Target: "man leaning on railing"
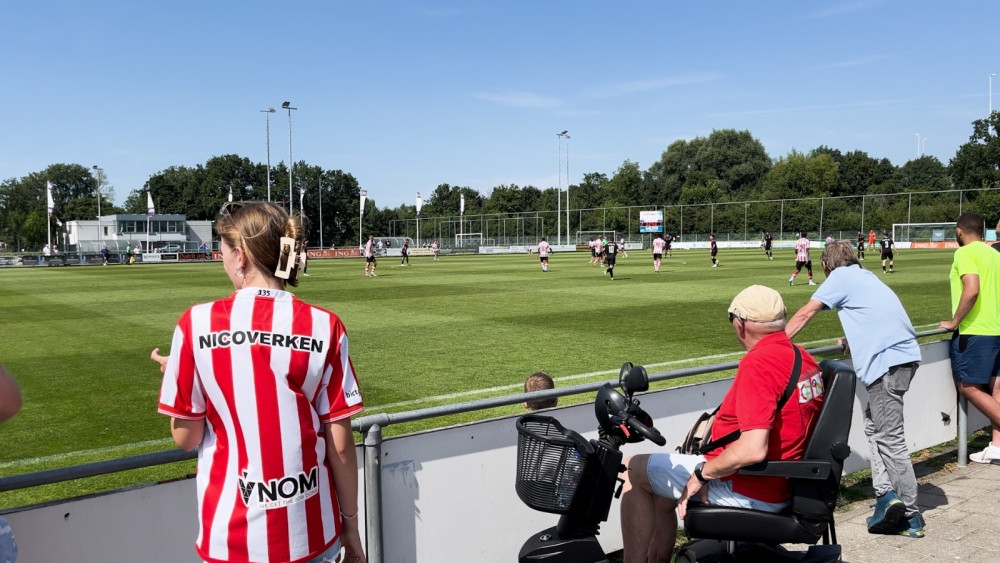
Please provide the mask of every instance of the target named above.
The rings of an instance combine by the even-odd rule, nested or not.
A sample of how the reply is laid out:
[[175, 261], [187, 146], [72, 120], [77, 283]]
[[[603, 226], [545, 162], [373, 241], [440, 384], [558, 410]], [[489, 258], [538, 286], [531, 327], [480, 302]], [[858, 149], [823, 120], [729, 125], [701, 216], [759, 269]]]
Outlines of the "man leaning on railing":
[[792, 338], [804, 328], [815, 314], [824, 309], [837, 309], [846, 338], [845, 352], [851, 354], [856, 375], [868, 392], [869, 400], [864, 412], [864, 429], [869, 442], [873, 484], [877, 497], [874, 514], [866, 520], [869, 533], [898, 534], [915, 538], [924, 537], [924, 523], [917, 502], [917, 484], [904, 433], [903, 422], [903, 395], [908, 390], [921, 358], [915, 331], [907, 314], [896, 294], [875, 275], [861, 267], [853, 248], [847, 242], [834, 242], [827, 245], [820, 258], [826, 280], [809, 300], [789, 321], [786, 332]]
[[[16, 381], [7, 373], [2, 364], [0, 364], [0, 423], [5, 422], [17, 413], [21, 407], [21, 395]], [[15, 563], [18, 555], [18, 549], [11, 529], [6, 519], [0, 516], [0, 561], [7, 563]]]

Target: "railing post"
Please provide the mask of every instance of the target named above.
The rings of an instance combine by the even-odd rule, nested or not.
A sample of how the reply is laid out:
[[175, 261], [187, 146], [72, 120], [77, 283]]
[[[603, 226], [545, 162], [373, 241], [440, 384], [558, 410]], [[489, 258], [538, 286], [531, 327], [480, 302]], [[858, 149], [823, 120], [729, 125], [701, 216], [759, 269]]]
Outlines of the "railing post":
[[968, 465], [968, 399], [959, 392], [958, 397], [957, 454], [957, 466], [964, 467]]
[[365, 472], [365, 497], [367, 560], [371, 563], [383, 563], [383, 545], [381, 503], [381, 455], [382, 433], [380, 424], [374, 424], [364, 432]]

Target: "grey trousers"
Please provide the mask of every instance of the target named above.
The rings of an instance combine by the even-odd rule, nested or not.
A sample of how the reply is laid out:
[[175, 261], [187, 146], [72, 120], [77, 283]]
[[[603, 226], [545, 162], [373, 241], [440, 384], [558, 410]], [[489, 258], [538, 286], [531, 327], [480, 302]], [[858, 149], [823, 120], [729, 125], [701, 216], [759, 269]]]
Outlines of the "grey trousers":
[[870, 446], [873, 486], [880, 497], [890, 490], [894, 490], [906, 506], [906, 517], [910, 518], [920, 513], [917, 503], [917, 484], [904, 433], [903, 398], [918, 367], [917, 363], [892, 366], [888, 372], [868, 387], [869, 401], [865, 411], [865, 432]]

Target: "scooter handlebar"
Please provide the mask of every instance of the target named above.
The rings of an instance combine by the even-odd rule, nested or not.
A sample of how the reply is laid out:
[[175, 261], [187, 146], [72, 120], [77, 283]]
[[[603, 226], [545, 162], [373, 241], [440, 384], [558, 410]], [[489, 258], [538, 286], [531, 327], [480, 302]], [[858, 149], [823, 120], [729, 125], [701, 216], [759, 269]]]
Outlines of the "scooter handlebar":
[[666, 439], [654, 428], [648, 427], [636, 417], [634, 417], [629, 420], [628, 425], [645, 438], [658, 445], [663, 447], [666, 443]]

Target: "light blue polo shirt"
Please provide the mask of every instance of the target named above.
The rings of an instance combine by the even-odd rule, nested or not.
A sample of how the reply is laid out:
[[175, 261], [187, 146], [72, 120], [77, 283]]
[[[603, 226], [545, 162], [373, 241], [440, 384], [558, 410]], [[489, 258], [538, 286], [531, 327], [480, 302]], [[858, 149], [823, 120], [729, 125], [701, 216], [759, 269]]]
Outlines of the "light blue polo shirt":
[[822, 303], [825, 309], [836, 308], [849, 345], [856, 375], [866, 387], [877, 381], [891, 366], [922, 361], [914, 330], [905, 310], [895, 293], [871, 272], [863, 269], [858, 264], [834, 269], [811, 298]]

